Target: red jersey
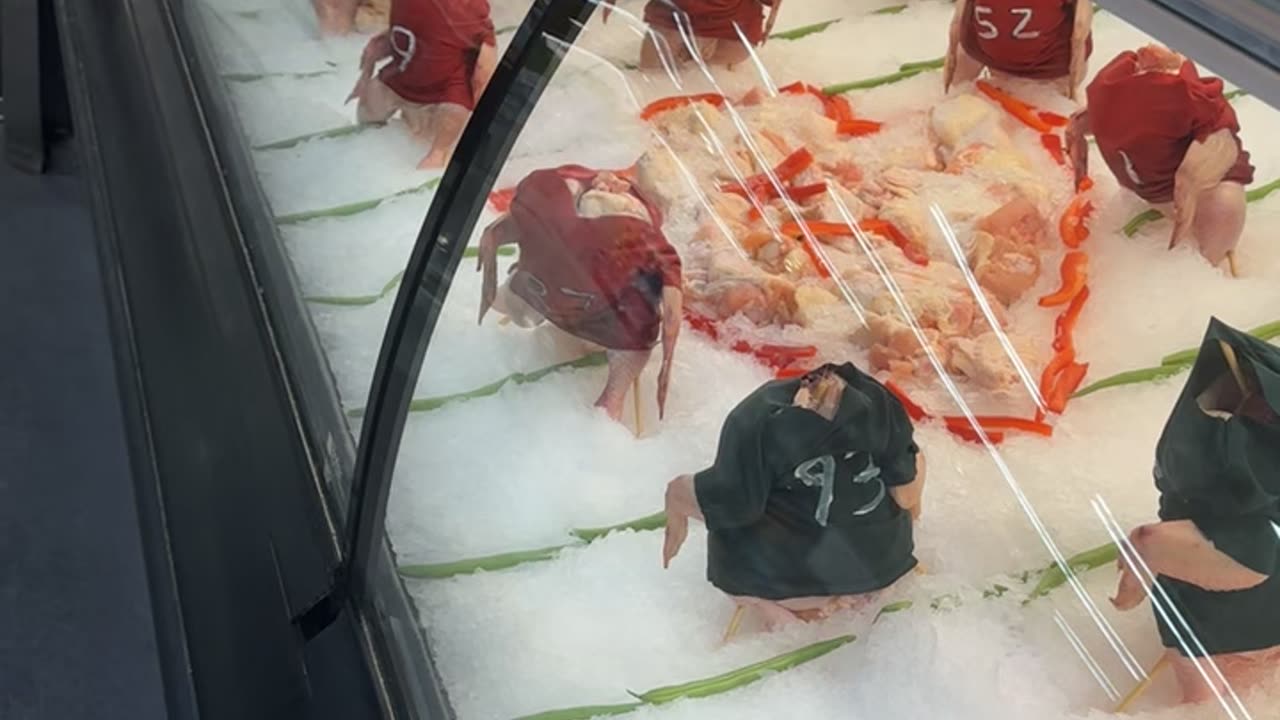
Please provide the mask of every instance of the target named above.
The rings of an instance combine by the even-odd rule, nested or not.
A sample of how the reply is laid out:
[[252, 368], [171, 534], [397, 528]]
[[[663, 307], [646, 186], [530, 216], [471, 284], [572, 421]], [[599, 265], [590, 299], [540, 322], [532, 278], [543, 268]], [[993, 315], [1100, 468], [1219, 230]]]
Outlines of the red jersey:
[[[1011, 75], [1034, 79], [1054, 79], [1069, 75], [1077, 0], [974, 0], [961, 24], [961, 43], [966, 53], [989, 68]], [[1086, 55], [1092, 52], [1092, 34], [1086, 41]]]
[[476, 99], [473, 95], [472, 81], [481, 45], [497, 45], [488, 0], [393, 0], [390, 16], [390, 40], [394, 58], [379, 73], [379, 79], [404, 100], [420, 104], [451, 103], [473, 110]]
[[1192, 141], [1202, 141], [1215, 132], [1226, 129], [1231, 131], [1240, 150], [1239, 157], [1224, 179], [1247, 185], [1253, 181], [1254, 169], [1238, 138], [1239, 125], [1234, 110], [1226, 99], [1220, 78], [1200, 78], [1193, 63], [1187, 61], [1177, 74], [1162, 72], [1137, 73], [1137, 53], [1127, 50], [1101, 70], [1086, 90], [1090, 125], [1101, 154], [1120, 184], [1151, 203], [1165, 203], [1173, 199], [1176, 174]]
[[644, 21], [653, 26], [665, 29], [675, 29], [681, 26], [677, 15], [682, 12], [687, 15], [690, 32], [697, 37], [733, 40], [740, 40], [739, 29], [752, 45], [758, 45], [764, 40], [764, 5], [772, 5], [772, 0], [649, 0], [644, 9]]
[[656, 346], [661, 328], [660, 304], [663, 287], [682, 288], [682, 268], [679, 256], [656, 225], [634, 217], [617, 215], [585, 219], [578, 214], [575, 197], [565, 181], [583, 168], [571, 167], [535, 171], [520, 181], [509, 213], [518, 230], [519, 259], [510, 281], [511, 290], [545, 316], [554, 325], [571, 334], [612, 350], [644, 350]]

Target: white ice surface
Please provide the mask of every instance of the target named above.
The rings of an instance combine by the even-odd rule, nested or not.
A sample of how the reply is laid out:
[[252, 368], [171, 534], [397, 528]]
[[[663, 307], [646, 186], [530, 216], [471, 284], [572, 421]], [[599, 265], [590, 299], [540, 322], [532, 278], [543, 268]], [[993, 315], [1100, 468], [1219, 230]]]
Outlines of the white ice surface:
[[[727, 695], [640, 710], [636, 720], [804, 717], [860, 718], [1102, 718], [1111, 701], [1059, 629], [1070, 627], [1120, 694], [1136, 682], [1080, 599], [1067, 588], [1030, 606], [972, 597], [949, 614], [918, 608], [871, 625], [867, 614], [850, 613], [819, 624], [717, 645], [732, 605], [704, 580], [705, 537], [697, 527], [670, 571], [660, 568], [661, 533], [620, 533], [546, 563], [443, 581], [410, 582], [452, 700], [462, 720], [499, 719], [563, 706], [625, 702], [630, 691], [708, 676], [825, 638], [853, 631], [860, 639], [823, 659]], [[709, 463], [724, 414], [769, 374], [745, 357], [728, 354], [686, 329], [677, 357], [666, 419], [657, 423], [652, 366], [643, 381], [646, 434], [640, 440], [590, 407], [604, 380], [605, 369], [569, 370], [487, 397], [409, 416], [388, 517], [388, 530], [403, 562], [432, 562], [565, 542], [567, 529], [619, 522], [659, 510], [666, 480]], [[1015, 495], [1015, 487], [1067, 555], [1109, 539], [1091, 503], [1102, 501], [1125, 529], [1155, 517], [1150, 452], [1185, 375], [1162, 382], [1107, 391], [1076, 401], [1057, 423], [1053, 440], [1012, 436], [999, 448], [1007, 478], [984, 448], [958, 442], [934, 424], [917, 429], [930, 466], [924, 521], [917, 533], [918, 555], [930, 572], [892, 589], [890, 598], [924, 599], [952, 590], [981, 588], [1006, 573], [1045, 565], [1051, 557]], [[1168, 224], [1155, 222], [1132, 240], [1117, 231], [1142, 206], [1096, 170], [1098, 206], [1089, 243], [1092, 297], [1077, 330], [1077, 347], [1093, 378], [1157, 362], [1163, 354], [1197, 344], [1209, 313], [1244, 328], [1280, 318], [1280, 246], [1273, 237], [1280, 199], [1254, 204], [1238, 255], [1244, 277], [1234, 281], [1205, 266], [1190, 248], [1166, 253]], [[598, 61], [633, 62], [640, 36], [626, 14], [638, 15], [643, 2], [628, 0], [605, 27], [594, 17], [532, 115], [495, 187], [508, 187], [531, 169], [567, 162], [618, 168], [629, 166], [649, 143], [649, 130], [634, 119], [640, 105], [675, 92], [741, 92], [760, 81], [750, 65], [709, 79], [690, 69], [678, 81], [649, 77]], [[207, 0], [201, 13], [226, 74], [271, 73], [265, 80], [227, 82], [251, 146], [351, 124], [355, 108], [343, 105], [365, 37], [319, 40], [306, 0], [287, 0], [263, 10], [261, 0]], [[919, 0], [899, 15], [864, 15], [888, 0], [791, 0], [784, 9], [778, 31], [842, 16], [842, 23], [798, 41], [770, 41], [758, 54], [776, 85], [799, 80], [821, 85], [893, 72], [902, 63], [941, 56], [951, 5]], [[371, 199], [416, 186], [434, 175], [412, 169], [423, 151], [395, 121], [385, 128], [254, 154], [265, 190], [277, 215]], [[433, 195], [405, 196], [355, 216], [283, 226], [282, 234], [306, 296], [372, 295], [403, 268]], [[447, 395], [575, 357], [582, 352], [553, 331], [475, 322], [480, 277], [466, 258], [453, 281], [415, 395]], [[363, 406], [395, 291], [375, 304], [359, 307], [311, 306], [345, 406]], [[1086, 579], [1087, 598], [1133, 656], [1149, 666], [1159, 647], [1148, 608], [1120, 615], [1106, 601], [1114, 574], [1102, 569]], [[925, 73], [904, 82], [850, 95], [860, 115], [885, 118], [942, 98], [938, 73]], [[1260, 184], [1280, 175], [1280, 144], [1268, 136], [1277, 112], [1254, 98], [1235, 101]], [[1095, 22], [1094, 70], [1119, 51], [1147, 42], [1146, 35], [1103, 12]], [[1219, 711], [1158, 710], [1175, 695], [1166, 676], [1137, 709], [1144, 720], [1226, 717]], [[517, 24], [529, 3], [495, 1], [495, 25]], [[1255, 718], [1277, 714], [1272, 686], [1246, 700]]]

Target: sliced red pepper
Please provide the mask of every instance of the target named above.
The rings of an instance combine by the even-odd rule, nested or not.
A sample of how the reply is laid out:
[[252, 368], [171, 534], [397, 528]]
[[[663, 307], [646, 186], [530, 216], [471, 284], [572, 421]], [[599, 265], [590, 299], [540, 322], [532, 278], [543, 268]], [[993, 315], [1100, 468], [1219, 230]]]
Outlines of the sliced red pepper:
[[[947, 427], [950, 432], [962, 440], [977, 444], [981, 444], [982, 440], [976, 430], [969, 426], [963, 427], [955, 426], [957, 427]], [[1004, 433], [1000, 432], [990, 432], [986, 434], [988, 442], [994, 445], [1001, 444], [1005, 438]]]
[[1064, 411], [1070, 397], [1079, 387], [1087, 373], [1089, 364], [1070, 363], [1059, 375], [1047, 401], [1048, 410], [1060, 414]]
[[1082, 193], [1076, 195], [1066, 209], [1060, 221], [1059, 231], [1065, 245], [1070, 248], [1078, 248], [1089, 235], [1089, 231], [1083, 222], [1092, 213], [1093, 207], [1091, 201]]
[[[975, 420], [987, 433], [1012, 430], [1037, 434], [1051, 438], [1053, 431], [1052, 427], [1044, 423], [1020, 418], [996, 416], [976, 416]], [[943, 419], [947, 426], [952, 432], [959, 430], [972, 430], [972, 425], [967, 417], [950, 416]]]
[[1039, 387], [1041, 398], [1047, 402], [1058, 376], [1065, 368], [1074, 363], [1075, 359], [1075, 351], [1073, 347], [1066, 347], [1055, 354], [1043, 371]]
[[719, 337], [718, 329], [716, 321], [685, 306], [683, 314], [692, 329], [707, 335], [712, 339], [716, 341]]
[[1077, 192], [1086, 192], [1094, 187], [1094, 182], [1091, 177], [1087, 176], [1082, 179], [1078, 185]]
[[695, 102], [705, 102], [720, 107], [725, 103], [726, 98], [722, 95], [714, 93], [706, 93], [684, 96], [676, 96], [659, 99], [647, 105], [641, 112], [641, 120], [648, 120], [657, 115]]
[[809, 369], [799, 366], [793, 366], [780, 369], [775, 372], [775, 379], [792, 379], [804, 376], [809, 373]]
[[509, 210], [515, 195], [516, 189], [513, 187], [498, 190], [491, 192], [488, 200], [493, 209], [500, 213], [504, 213]]
[[887, 238], [902, 251], [905, 257], [911, 262], [918, 265], [927, 267], [930, 261], [928, 255], [920, 248], [911, 242], [909, 238], [891, 222], [877, 218], [861, 221], [860, 225], [865, 231], [879, 234]]
[[1085, 286], [1087, 278], [1088, 255], [1080, 251], [1071, 251], [1064, 257], [1061, 267], [1062, 287], [1054, 293], [1043, 297], [1039, 300], [1039, 305], [1043, 307], [1051, 307], [1068, 303], [1079, 294]]
[[1052, 126], [1039, 117], [1031, 106], [996, 88], [986, 81], [979, 80], [976, 84], [979, 90], [1002, 106], [1008, 112], [1024, 124], [1040, 133], [1046, 133], [1052, 131]]
[[856, 136], [863, 136], [873, 134], [879, 132], [883, 126], [883, 123], [864, 119], [849, 119], [845, 120], [837, 121], [837, 132], [839, 135]]
[[1065, 167], [1066, 163], [1066, 159], [1061, 137], [1053, 133], [1042, 133], [1041, 138], [1042, 144], [1059, 166]]
[[886, 381], [884, 384], [885, 388], [901, 403], [909, 417], [914, 421], [920, 421], [929, 417], [928, 413], [919, 405], [912, 401], [906, 393], [897, 384], [892, 381]]
[[[723, 184], [720, 189], [724, 192], [739, 194], [750, 199], [751, 195], [762, 196], [766, 201], [777, 196], [777, 189], [767, 174], [761, 173], [746, 178], [742, 184], [731, 182]], [[781, 184], [785, 184], [809, 168], [814, 163], [814, 156], [805, 148], [800, 148], [785, 158], [773, 170], [773, 174]]]
[[823, 95], [824, 108], [826, 116], [836, 122], [838, 127], [842, 124], [849, 122], [854, 122], [856, 119], [853, 109], [847, 98], [841, 95], [835, 95], [829, 96]]
[[1074, 348], [1073, 339], [1076, 325], [1083, 308], [1089, 297], [1090, 291], [1086, 284], [1072, 300], [1066, 311], [1059, 316], [1055, 323], [1055, 338], [1053, 344], [1054, 349], [1060, 352], [1068, 347]]
[[1066, 127], [1069, 123], [1069, 118], [1052, 112], [1044, 111], [1039, 111], [1036, 116], [1043, 122], [1052, 127]]
[[844, 223], [821, 221], [804, 221], [803, 227], [799, 222], [787, 221], [782, 224], [780, 228], [782, 234], [790, 236], [803, 236], [805, 227], [816, 237], [849, 237], [854, 235], [852, 228]]
[[[802, 204], [806, 201], [812, 198], [826, 193], [827, 189], [826, 181], [807, 185], [790, 187], [785, 189], [785, 195], [791, 200], [797, 204]], [[754, 205], [748, 210], [748, 219], [752, 220], [759, 219], [762, 215], [761, 209]]]
[[824, 279], [832, 277], [830, 271], [825, 264], [814, 246], [817, 241], [803, 236], [800, 240], [801, 246], [809, 257], [819, 276]]

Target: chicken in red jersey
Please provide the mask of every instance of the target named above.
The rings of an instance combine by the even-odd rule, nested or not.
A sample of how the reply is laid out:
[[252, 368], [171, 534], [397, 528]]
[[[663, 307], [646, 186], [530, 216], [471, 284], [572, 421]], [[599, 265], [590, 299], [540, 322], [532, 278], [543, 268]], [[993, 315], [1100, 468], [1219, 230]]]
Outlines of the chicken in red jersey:
[[[733, 66], [749, 57], [751, 47], [762, 45], [771, 30], [782, 0], [650, 0], [644, 8], [644, 20], [654, 32], [647, 34], [641, 53], [641, 66], [650, 69], [663, 67], [662, 56], [682, 62], [692, 58], [693, 54], [687, 44], [682, 29], [692, 36], [697, 45], [697, 53], [706, 63]], [[767, 22], [764, 9], [766, 5], [771, 8]]]
[[[470, 114], [496, 68], [497, 58], [495, 33], [487, 0], [393, 0], [390, 15], [390, 28], [371, 39], [363, 52], [360, 77], [349, 99], [359, 99], [358, 116], [361, 123], [381, 123], [399, 111], [415, 136], [432, 138], [431, 149], [418, 166], [423, 169], [441, 168], [446, 164]], [[389, 59], [379, 72], [374, 76], [375, 65]]]
[[1054, 82], [1067, 97], [1074, 98], [1085, 73], [1088, 58], [1092, 51], [1092, 4], [1085, 0], [958, 0], [951, 27], [949, 48], [944, 71], [945, 88], [976, 80], [985, 68], [996, 74]]
[[1086, 176], [1088, 155], [1085, 134], [1093, 132], [1101, 155], [1120, 184], [1163, 211], [1172, 211], [1174, 225], [1170, 248], [1190, 234], [1198, 240], [1201, 252], [1216, 266], [1235, 247], [1243, 231], [1246, 204], [1245, 187], [1253, 181], [1254, 169], [1239, 137], [1240, 127], [1220, 79], [1200, 77], [1193, 62], [1161, 46], [1149, 46], [1136, 51], [1125, 51], [1100, 71], [1087, 88], [1088, 109], [1075, 115], [1068, 130], [1068, 143], [1078, 178]]
[[[547, 321], [566, 333], [607, 349], [610, 376], [597, 404], [619, 421], [628, 389], [635, 383], [660, 339], [664, 348], [658, 387], [659, 415], [664, 412], [672, 360], [681, 322], [682, 302], [682, 267], [680, 257], [662, 233], [660, 215], [627, 181], [609, 172], [591, 174], [579, 165], [534, 171], [519, 183], [509, 211], [486, 229], [480, 243], [479, 268], [484, 272], [480, 321], [492, 307], [526, 328]], [[496, 248], [509, 244], [519, 245], [519, 257], [502, 288], [497, 287]]]

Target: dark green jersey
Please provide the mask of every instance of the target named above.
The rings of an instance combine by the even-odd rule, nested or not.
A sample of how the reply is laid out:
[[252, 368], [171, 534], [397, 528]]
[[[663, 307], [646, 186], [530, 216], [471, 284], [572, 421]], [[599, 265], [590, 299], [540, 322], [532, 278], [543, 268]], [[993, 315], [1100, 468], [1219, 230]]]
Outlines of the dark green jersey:
[[829, 366], [848, 384], [833, 422], [791, 403], [803, 379], [769, 382], [747, 397], [730, 413], [722, 429], [715, 464], [695, 476], [695, 492], [709, 532], [708, 579], [725, 593], [771, 599], [869, 592], [889, 585], [915, 566], [910, 515], [896, 504], [887, 489], [915, 480], [917, 448], [911, 423], [900, 403], [883, 386], [851, 365]]
[[[1280, 407], [1280, 349], [1227, 326], [1215, 318], [1211, 321], [1195, 365], [1157, 444], [1154, 476], [1160, 496], [1160, 520], [1190, 520], [1222, 553], [1270, 579], [1257, 587], [1242, 591], [1213, 592], [1170, 578], [1160, 577], [1154, 608], [1163, 643], [1185, 655], [1199, 656], [1261, 649], [1280, 645], [1280, 423], [1275, 422], [1276, 409]], [[1247, 379], [1258, 389], [1267, 407], [1259, 413], [1233, 413], [1228, 417], [1210, 415], [1201, 406], [1202, 395], [1231, 372], [1219, 341], [1231, 346]]]

